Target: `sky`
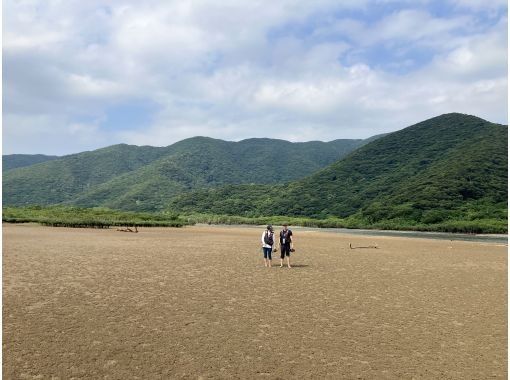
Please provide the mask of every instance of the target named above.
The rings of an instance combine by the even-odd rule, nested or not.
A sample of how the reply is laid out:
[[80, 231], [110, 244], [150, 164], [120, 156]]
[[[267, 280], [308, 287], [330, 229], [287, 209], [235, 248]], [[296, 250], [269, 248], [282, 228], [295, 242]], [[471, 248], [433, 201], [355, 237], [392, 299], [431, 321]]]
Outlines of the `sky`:
[[438, 115], [451, 112], [472, 114], [493, 122], [508, 124], [507, 0], [283, 0], [161, 1], [3, 0], [3, 111], [2, 120], [3, 154], [36, 153], [63, 155], [120, 143], [139, 145], [166, 146], [188, 137], [205, 136], [236, 141], [253, 137], [279, 138], [292, 141], [331, 140], [342, 138], [363, 138], [400, 129]]

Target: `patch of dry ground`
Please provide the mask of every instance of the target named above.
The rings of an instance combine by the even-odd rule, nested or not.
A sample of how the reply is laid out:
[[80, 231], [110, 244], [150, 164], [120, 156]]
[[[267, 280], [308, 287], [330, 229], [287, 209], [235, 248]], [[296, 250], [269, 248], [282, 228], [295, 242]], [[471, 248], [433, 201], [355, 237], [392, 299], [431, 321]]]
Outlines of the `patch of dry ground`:
[[[251, 228], [192, 227], [179, 229], [142, 229], [138, 235], [106, 230], [51, 228], [28, 225], [3, 225], [3, 374], [5, 379], [58, 378], [144, 379], [175, 378], [363, 378], [369, 379], [418, 378], [507, 378], [507, 248], [503, 245], [386, 237], [367, 237], [295, 230], [297, 252], [293, 255], [294, 269], [264, 268], [259, 243], [261, 230]], [[349, 242], [360, 245], [378, 244], [380, 249], [349, 250]]]

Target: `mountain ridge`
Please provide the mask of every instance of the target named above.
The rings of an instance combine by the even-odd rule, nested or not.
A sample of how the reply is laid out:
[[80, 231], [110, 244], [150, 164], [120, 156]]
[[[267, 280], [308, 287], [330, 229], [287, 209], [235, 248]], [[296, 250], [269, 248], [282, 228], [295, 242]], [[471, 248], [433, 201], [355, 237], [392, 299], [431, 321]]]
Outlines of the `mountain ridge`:
[[[356, 139], [334, 140], [330, 142], [312, 142], [296, 143], [274, 139], [249, 139], [233, 142], [201, 136], [182, 140], [166, 147], [159, 147], [118, 144], [94, 150], [63, 156], [51, 161], [11, 170], [4, 174], [4, 204], [13, 205], [42, 204], [77, 204], [89, 207], [101, 206], [148, 211], [163, 208], [163, 197], [169, 197], [197, 186], [214, 186], [226, 183], [272, 183], [294, 179], [308, 174], [342, 157], [363, 144], [364, 140]], [[288, 170], [280, 172], [271, 166], [276, 162], [282, 162]], [[150, 192], [154, 192], [154, 199], [150, 199]], [[147, 182], [141, 184], [141, 178]]]
[[294, 143], [278, 139], [255, 138], [232, 142], [202, 136], [186, 139], [166, 147], [136, 146], [120, 144], [8, 171], [4, 175], [4, 204], [24, 205], [31, 204], [49, 205], [54, 204], [93, 207], [97, 206], [134, 211], [167, 211], [191, 214], [227, 215], [252, 218], [276, 215], [317, 220], [337, 220], [331, 225], [359, 227], [441, 229], [452, 231], [501, 231], [507, 229], [507, 213], [508, 127], [465, 114], [449, 113], [432, 118], [392, 133], [363, 140], [338, 139], [326, 143], [318, 141]]
[[59, 158], [59, 156], [52, 155], [36, 154], [12, 154], [8, 155], [2, 155], [2, 171], [4, 172], [22, 167], [30, 166], [35, 164], [53, 160]]
[[373, 223], [401, 220], [410, 223], [440, 222], [451, 218], [462, 219], [490, 218], [491, 211], [496, 218], [506, 222], [507, 176], [507, 126], [488, 122], [478, 117], [455, 113], [438, 116], [390, 134], [367, 144], [334, 163], [309, 176], [284, 185], [278, 185], [262, 190], [248, 185], [224, 187], [207, 190], [199, 190], [176, 197], [168, 204], [170, 208], [186, 213], [205, 213], [250, 216], [284, 215], [297, 217], [326, 218], [358, 218]]

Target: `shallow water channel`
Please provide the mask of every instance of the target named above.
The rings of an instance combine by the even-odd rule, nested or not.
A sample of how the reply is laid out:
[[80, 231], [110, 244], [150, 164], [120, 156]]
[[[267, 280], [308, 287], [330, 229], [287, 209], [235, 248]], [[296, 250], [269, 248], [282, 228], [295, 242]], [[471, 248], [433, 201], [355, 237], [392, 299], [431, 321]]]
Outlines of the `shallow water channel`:
[[500, 234], [471, 234], [453, 233], [433, 232], [411, 231], [399, 231], [377, 230], [367, 230], [332, 228], [320, 229], [321, 231], [328, 232], [360, 235], [373, 236], [389, 236], [413, 238], [422, 238], [444, 240], [470, 241], [496, 243], [503, 244], [508, 244], [508, 235]]
[[[434, 232], [410, 231], [375, 230], [359, 229], [333, 228], [318, 228], [294, 226], [290, 226], [290, 229], [304, 231], [318, 231], [323, 232], [368, 236], [387, 236], [394, 237], [417, 238], [421, 238], [441, 240], [470, 241], [503, 244], [508, 244], [508, 235], [504, 234], [474, 234], [456, 233]], [[255, 228], [257, 229], [264, 228], [264, 226], [243, 225], [216, 225], [223, 227], [234, 227]]]

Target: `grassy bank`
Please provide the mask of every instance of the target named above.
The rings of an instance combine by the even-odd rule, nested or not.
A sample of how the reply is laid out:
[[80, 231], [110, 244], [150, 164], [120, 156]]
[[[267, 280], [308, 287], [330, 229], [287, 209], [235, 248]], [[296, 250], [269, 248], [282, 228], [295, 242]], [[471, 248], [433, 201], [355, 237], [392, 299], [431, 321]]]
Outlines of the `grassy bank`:
[[47, 207], [35, 206], [30, 206], [26, 207], [3, 207], [2, 221], [10, 223], [25, 223], [32, 222], [47, 226], [60, 227], [95, 228], [108, 228], [112, 226], [127, 227], [181, 227], [190, 223], [175, 214], [169, 213], [160, 214], [150, 213], [141, 213], [118, 211], [105, 208], [84, 208], [64, 206], [51, 206]]
[[107, 228], [114, 226], [136, 227], [180, 227], [197, 223], [216, 224], [229, 224], [262, 225], [269, 224], [280, 225], [286, 222], [295, 226], [327, 228], [371, 229], [390, 230], [443, 232], [464, 233], [507, 233], [508, 229], [506, 220], [486, 218], [482, 219], [464, 220], [447, 219], [439, 222], [427, 224], [400, 218], [388, 220], [372, 221], [357, 215], [343, 219], [337, 218], [316, 219], [310, 218], [278, 216], [256, 217], [249, 217], [226, 215], [198, 214], [180, 215], [172, 213], [143, 213], [119, 211], [103, 208], [84, 208], [65, 206], [51, 206], [47, 207], [35, 206], [28, 207], [3, 207], [2, 221], [10, 223], [22, 223], [33, 222], [48, 226], [66, 227]]

